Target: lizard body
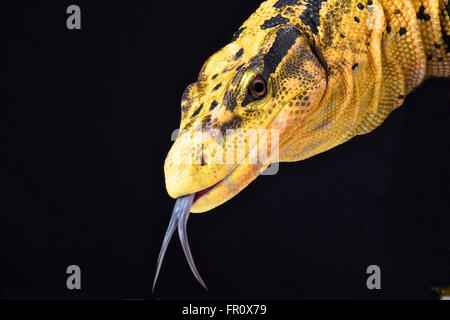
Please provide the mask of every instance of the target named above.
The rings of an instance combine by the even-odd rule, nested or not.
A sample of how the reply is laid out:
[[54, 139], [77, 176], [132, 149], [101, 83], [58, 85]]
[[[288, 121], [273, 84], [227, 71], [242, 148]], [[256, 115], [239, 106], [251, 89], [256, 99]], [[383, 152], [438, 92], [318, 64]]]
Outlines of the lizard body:
[[[181, 102], [182, 117], [179, 135], [165, 161], [166, 187], [169, 195], [193, 206], [188, 208], [177, 204], [168, 230], [160, 254], [155, 282], [169, 241], [177, 222], [184, 251], [195, 276], [204, 285], [195, 267], [189, 248], [185, 231], [188, 214], [205, 212], [227, 201], [241, 191], [275, 160], [271, 158], [255, 163], [250, 162], [251, 151], [261, 149], [265, 140], [270, 149], [275, 146], [269, 138], [274, 131], [278, 134], [278, 162], [288, 162], [304, 160], [341, 144], [358, 135], [369, 133], [380, 125], [391, 112], [403, 104], [405, 97], [428, 77], [450, 77], [450, 0], [270, 0], [264, 2], [236, 33], [229, 44], [209, 58], [203, 67], [197, 81], [186, 89]], [[265, 130], [263, 136], [255, 141], [244, 136], [244, 145], [235, 143], [242, 131]], [[216, 161], [229, 149], [241, 148], [231, 162]], [[201, 139], [196, 141], [195, 133], [201, 133]], [[227, 133], [220, 136], [211, 132]]]
[[[380, 125], [392, 111], [402, 105], [406, 95], [419, 85], [425, 78], [433, 76], [450, 77], [450, 3], [446, 0], [270, 0], [262, 3], [259, 9], [248, 19], [234, 36], [233, 41], [211, 57], [204, 65], [197, 81], [183, 93], [181, 132], [168, 155], [165, 164], [166, 188], [173, 198], [208, 190], [192, 205], [191, 212], [205, 212], [225, 202], [243, 189], [271, 163], [245, 164], [249, 154], [232, 165], [213, 162], [215, 148], [209, 148], [218, 142], [209, 135], [196, 150], [190, 150], [192, 134], [196, 131], [239, 129], [276, 129], [279, 133], [279, 161], [299, 161], [323, 152], [345, 142], [357, 135], [366, 134]], [[261, 100], [249, 97], [249, 84], [260, 75], [267, 86], [267, 93]], [[182, 158], [190, 160], [200, 156], [201, 162], [178, 160]]]

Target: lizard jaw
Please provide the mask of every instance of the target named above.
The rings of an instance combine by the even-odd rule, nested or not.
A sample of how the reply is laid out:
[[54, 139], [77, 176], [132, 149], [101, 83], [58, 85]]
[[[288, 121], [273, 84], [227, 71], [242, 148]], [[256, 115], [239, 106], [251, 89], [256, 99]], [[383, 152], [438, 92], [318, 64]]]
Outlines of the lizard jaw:
[[[270, 163], [264, 165], [259, 162], [256, 164], [250, 164], [248, 160], [249, 154], [247, 153], [244, 158], [238, 164], [232, 165], [218, 165], [214, 171], [198, 170], [208, 168], [196, 165], [188, 164], [184, 164], [173, 165], [173, 156], [171, 152], [165, 165], [166, 185], [170, 196], [175, 199], [188, 195], [196, 194], [191, 209], [191, 213], [201, 213], [206, 212], [224, 203], [229, 200], [251, 183]], [[209, 179], [210, 185], [206, 184]]]
[[207, 194], [215, 188], [219, 183], [223, 181], [223, 178], [222, 180], [212, 186], [200, 191], [196, 193], [195, 194], [194, 198], [193, 203], [194, 204], [201, 198]]
[[228, 201], [245, 188], [263, 172], [271, 163], [265, 164], [241, 164], [236, 167], [224, 178], [212, 186], [201, 191], [197, 192], [191, 209], [191, 213], [202, 213], [213, 209]]

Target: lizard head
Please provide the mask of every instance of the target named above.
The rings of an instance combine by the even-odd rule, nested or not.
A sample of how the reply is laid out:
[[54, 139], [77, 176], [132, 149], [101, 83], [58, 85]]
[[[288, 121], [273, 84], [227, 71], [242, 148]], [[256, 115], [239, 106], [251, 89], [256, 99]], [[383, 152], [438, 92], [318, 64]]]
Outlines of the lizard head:
[[196, 193], [191, 212], [198, 213], [207, 211], [227, 201], [243, 189], [273, 162], [292, 161], [308, 157], [315, 151], [314, 144], [321, 139], [320, 131], [314, 132], [314, 128], [320, 126], [314, 119], [326, 87], [325, 71], [312, 46], [312, 37], [297, 25], [283, 24], [272, 26], [269, 16], [261, 14], [261, 23], [247, 23], [236, 33], [232, 42], [210, 57], [204, 65], [196, 82], [186, 88], [181, 104], [182, 116], [179, 134], [165, 161], [165, 171], [166, 187], [170, 196], [176, 198]]

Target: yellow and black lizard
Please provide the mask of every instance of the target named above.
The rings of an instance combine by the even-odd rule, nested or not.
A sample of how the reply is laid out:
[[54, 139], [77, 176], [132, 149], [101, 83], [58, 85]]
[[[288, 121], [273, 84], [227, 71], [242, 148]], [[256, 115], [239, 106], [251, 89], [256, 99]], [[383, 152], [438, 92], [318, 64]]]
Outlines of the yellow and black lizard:
[[[202, 69], [197, 81], [186, 89], [181, 102], [182, 117], [179, 135], [165, 161], [166, 188], [170, 196], [178, 199], [158, 260], [155, 284], [167, 246], [173, 233], [177, 228], [189, 264], [196, 278], [205, 286], [194, 264], [186, 236], [186, 224], [190, 212], [197, 213], [208, 211], [232, 198], [263, 172], [274, 161], [272, 157], [256, 163], [249, 161], [252, 150], [261, 148], [263, 142], [268, 143], [270, 132], [278, 132], [278, 162], [288, 162], [304, 160], [341, 144], [358, 135], [369, 133], [380, 125], [391, 112], [403, 104], [405, 97], [428, 77], [450, 77], [450, 0], [270, 0], [263, 3], [235, 34], [231, 42], [207, 60]], [[233, 162], [217, 161], [217, 150], [236, 148], [235, 140], [243, 131], [264, 129], [267, 135], [252, 144], [248, 138]], [[202, 133], [201, 142], [196, 145], [192, 137], [198, 132]], [[221, 139], [211, 132], [225, 133]]]

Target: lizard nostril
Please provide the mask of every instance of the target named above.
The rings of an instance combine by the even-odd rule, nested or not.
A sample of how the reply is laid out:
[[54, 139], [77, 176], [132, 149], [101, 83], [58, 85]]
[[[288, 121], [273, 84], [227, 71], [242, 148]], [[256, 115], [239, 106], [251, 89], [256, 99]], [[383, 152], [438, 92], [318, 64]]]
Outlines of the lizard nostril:
[[207, 164], [206, 159], [204, 154], [202, 152], [201, 162], [201, 166], [205, 166]]

